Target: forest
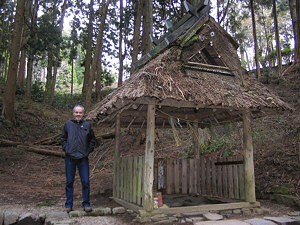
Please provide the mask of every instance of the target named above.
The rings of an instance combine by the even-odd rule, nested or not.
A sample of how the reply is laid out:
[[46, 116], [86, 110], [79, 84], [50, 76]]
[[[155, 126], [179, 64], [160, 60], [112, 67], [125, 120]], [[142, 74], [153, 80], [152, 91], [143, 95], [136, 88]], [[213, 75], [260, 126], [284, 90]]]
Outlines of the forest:
[[[1, 0], [0, 43], [1, 52], [0, 65], [0, 76], [2, 84], [6, 84], [1, 112], [5, 119], [14, 121], [15, 101], [15, 95], [16, 91], [23, 93], [26, 99], [35, 98], [55, 107], [55, 96], [61, 96], [66, 95], [76, 97], [89, 110], [92, 103], [101, 99], [101, 90], [115, 83], [114, 87], [119, 86], [134, 72], [131, 65], [152, 48], [152, 40], [160, 38], [177, 21], [185, 14], [184, 1], [169, 0], [165, 1], [134, 1], [92, 0], [88, 1], [58, 0], [41, 0], [25, 1]], [[299, 61], [299, 4], [296, 0], [243, 1], [225, 0], [210, 1], [210, 14], [239, 44], [239, 56], [243, 67], [249, 71], [255, 69], [257, 78], [267, 82], [270, 76], [281, 76], [283, 66]], [[272, 74], [269, 70], [276, 66], [278, 73]], [[195, 6], [200, 0], [187, 1]], [[32, 95], [38, 91], [38, 96]], [[261, 70], [266, 71], [262, 76]]]

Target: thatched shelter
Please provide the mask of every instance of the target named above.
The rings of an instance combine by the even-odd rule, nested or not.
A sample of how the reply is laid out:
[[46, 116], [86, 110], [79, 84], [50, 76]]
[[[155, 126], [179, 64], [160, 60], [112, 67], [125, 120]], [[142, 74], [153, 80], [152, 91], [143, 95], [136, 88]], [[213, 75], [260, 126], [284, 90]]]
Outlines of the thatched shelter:
[[[204, 127], [236, 121], [243, 121], [244, 125], [244, 156], [241, 162], [241, 167], [232, 166], [233, 175], [225, 181], [227, 197], [239, 199], [239, 203], [218, 204], [217, 209], [231, 209], [258, 206], [255, 196], [254, 169], [253, 164], [253, 150], [250, 123], [251, 119], [282, 110], [289, 109], [289, 106], [282, 101], [256, 80], [247, 76], [245, 70], [241, 67], [237, 52], [238, 45], [228, 33], [208, 15], [209, 10], [208, 1], [203, 1], [195, 8], [185, 2], [186, 9], [189, 13], [176, 24], [168, 33], [158, 40], [153, 39], [154, 48], [133, 65], [136, 69], [135, 73], [118, 88], [96, 105], [86, 118], [98, 124], [116, 127], [114, 198], [118, 202], [137, 211], [142, 209], [154, 213], [174, 213], [187, 211], [189, 212], [216, 209], [216, 206], [209, 205], [196, 207], [176, 208], [153, 210], [153, 183], [155, 179], [154, 174], [154, 129], [173, 126], [169, 118], [177, 118], [183, 124]], [[200, 193], [207, 195], [209, 187], [216, 190], [210, 193], [217, 196], [219, 192], [224, 194], [223, 186], [218, 187], [224, 174], [227, 170], [216, 168], [217, 163], [210, 163], [196, 160], [180, 163], [180, 170], [182, 180], [185, 176], [186, 166], [191, 171], [196, 170], [195, 174], [189, 173], [190, 179], [186, 182], [180, 181], [180, 193]], [[133, 127], [146, 128], [146, 146], [144, 157], [125, 160], [119, 157], [119, 137], [120, 127]], [[230, 193], [230, 186], [237, 186], [235, 192]], [[197, 152], [199, 145], [195, 141], [194, 146]], [[201, 179], [196, 177], [202, 173]], [[177, 182], [175, 177], [175, 191]], [[204, 169], [209, 176], [204, 174]], [[238, 173], [238, 179], [234, 179]], [[195, 159], [199, 157], [196, 153]]]

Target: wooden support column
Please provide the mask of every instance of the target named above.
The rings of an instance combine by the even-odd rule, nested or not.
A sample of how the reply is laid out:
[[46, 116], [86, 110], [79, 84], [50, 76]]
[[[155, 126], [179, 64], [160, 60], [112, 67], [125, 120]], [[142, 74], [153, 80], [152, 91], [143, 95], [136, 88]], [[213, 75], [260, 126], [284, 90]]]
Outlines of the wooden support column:
[[199, 147], [198, 134], [199, 136], [198, 129], [198, 121], [196, 121], [198, 120], [194, 121], [193, 126], [194, 131], [193, 133], [193, 137], [194, 153], [194, 158], [200, 158]]
[[243, 115], [243, 148], [244, 152], [245, 172], [245, 200], [248, 202], [252, 203], [256, 202], [255, 189], [254, 167], [253, 152], [252, 134], [251, 129], [251, 119], [250, 112], [244, 112]]
[[152, 211], [153, 209], [153, 195], [152, 188], [153, 190], [154, 170], [154, 154], [155, 124], [155, 105], [153, 104], [148, 104], [147, 121], [146, 142], [145, 153], [145, 157], [144, 178], [144, 182], [143, 180], [144, 187], [143, 208], [147, 211]]
[[115, 130], [115, 140], [114, 157], [114, 175], [113, 192], [113, 197], [118, 198], [119, 198], [119, 165], [120, 149], [120, 114], [118, 113], [116, 117]]
[[120, 155], [120, 114], [118, 113], [116, 117], [115, 132], [115, 153], [114, 151], [115, 157], [119, 157]]

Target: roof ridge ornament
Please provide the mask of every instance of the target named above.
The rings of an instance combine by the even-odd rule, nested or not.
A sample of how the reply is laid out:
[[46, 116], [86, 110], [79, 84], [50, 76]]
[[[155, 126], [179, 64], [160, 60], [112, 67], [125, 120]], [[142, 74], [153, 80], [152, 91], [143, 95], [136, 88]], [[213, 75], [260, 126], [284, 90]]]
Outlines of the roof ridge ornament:
[[184, 2], [184, 6], [187, 12], [188, 12], [194, 16], [196, 16], [198, 18], [200, 17], [200, 13], [202, 9], [208, 5], [209, 5], [209, 0], [203, 0], [198, 3], [195, 7], [189, 3], [185, 0]]

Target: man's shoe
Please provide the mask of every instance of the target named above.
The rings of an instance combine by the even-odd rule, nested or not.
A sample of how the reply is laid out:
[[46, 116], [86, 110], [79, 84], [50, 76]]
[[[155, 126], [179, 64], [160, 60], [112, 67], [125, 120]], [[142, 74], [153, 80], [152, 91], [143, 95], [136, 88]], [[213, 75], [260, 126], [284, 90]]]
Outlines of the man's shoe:
[[92, 212], [92, 207], [88, 206], [85, 206], [84, 209], [85, 212]]
[[72, 209], [71, 207], [66, 207], [64, 211], [65, 212], [69, 213], [70, 211], [71, 213]]

